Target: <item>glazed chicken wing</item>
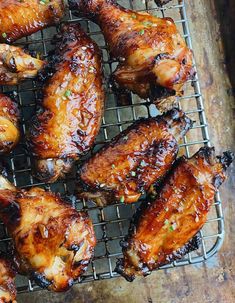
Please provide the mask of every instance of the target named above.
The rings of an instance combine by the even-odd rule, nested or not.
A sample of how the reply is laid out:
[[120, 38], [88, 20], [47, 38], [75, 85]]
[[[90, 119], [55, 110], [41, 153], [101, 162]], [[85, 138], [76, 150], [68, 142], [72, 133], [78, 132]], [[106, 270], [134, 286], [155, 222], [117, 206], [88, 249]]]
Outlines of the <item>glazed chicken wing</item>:
[[14, 281], [16, 273], [15, 272], [10, 261], [5, 257], [0, 254], [0, 303], [16, 303], [16, 287]]
[[164, 102], [165, 98], [169, 96], [182, 95], [182, 87], [186, 80], [190, 79], [193, 75], [192, 62], [192, 53], [186, 45], [184, 40], [178, 31], [174, 22], [171, 18], [158, 18], [145, 13], [137, 12], [123, 8], [117, 4], [114, 0], [69, 0], [70, 8], [74, 10], [75, 14], [87, 16], [89, 18], [100, 26], [113, 57], [119, 59], [119, 64], [113, 75], [114, 82], [118, 83], [122, 87], [126, 88], [137, 94], [142, 98], [149, 98], [156, 103], [161, 109], [165, 109], [176, 97], [170, 98], [171, 100], [167, 100], [167, 106]]
[[28, 142], [33, 154], [36, 159], [35, 164], [37, 175], [39, 179], [49, 182], [53, 182], [66, 173], [70, 171], [73, 161], [78, 159], [80, 155], [88, 151], [92, 145], [100, 127], [102, 117], [104, 100], [104, 92], [102, 82], [102, 73], [100, 52], [97, 46], [82, 30], [79, 25], [65, 25], [62, 29], [62, 33], [61, 37], [56, 37], [60, 40], [56, 46], [56, 51], [48, 67], [46, 68], [45, 73], [51, 75], [44, 85], [42, 106], [37, 115], [33, 120]]
[[16, 40], [21, 38], [32, 34], [44, 28], [54, 24], [58, 22], [63, 16], [64, 11], [64, 7], [63, 0], [21, 0], [0, 0], [0, 42], [6, 42], [10, 43]]
[[19, 122], [19, 111], [16, 103], [8, 97], [0, 93], [0, 154], [10, 152], [15, 146], [18, 143], [20, 134], [18, 122]]
[[142, 119], [135, 123], [126, 130], [113, 139], [110, 143], [106, 145], [83, 165], [81, 169], [81, 179], [85, 188], [85, 192], [78, 188], [80, 198], [91, 199], [99, 205], [104, 205], [114, 203], [118, 201], [126, 203], [132, 203], [137, 201], [143, 192], [148, 190], [152, 184], [160, 180], [164, 176], [171, 166], [175, 159], [178, 151], [178, 145], [177, 140], [189, 130], [192, 122], [183, 112], [176, 109], [174, 109], [161, 116], [156, 118]]
[[0, 85], [16, 85], [20, 82], [28, 78], [35, 78], [39, 70], [41, 70], [45, 63], [41, 60], [34, 58], [18, 47], [12, 46], [5, 44], [0, 44]]
[[207, 215], [214, 200], [214, 196], [217, 189], [225, 179], [225, 170], [233, 160], [234, 156], [231, 152], [225, 152], [222, 157], [215, 158], [213, 148], [205, 147], [199, 150], [194, 156], [189, 159], [183, 157], [178, 160], [173, 169], [165, 180], [163, 187], [159, 190], [158, 195], [154, 202], [150, 203], [144, 203], [136, 214], [131, 226], [129, 235], [122, 244], [123, 250], [124, 258], [118, 261], [116, 271], [122, 274], [128, 281], [132, 281], [136, 275], [148, 275], [152, 270], [181, 257], [188, 250], [184, 247], [189, 245], [188, 242], [199, 231], [206, 221]]
[[0, 176], [0, 216], [8, 229], [9, 233], [13, 240], [15, 253], [15, 259], [16, 267], [21, 274], [27, 275], [34, 280], [39, 285], [55, 291], [64, 291], [71, 287], [74, 281], [85, 271], [92, 256], [96, 241], [93, 228], [92, 223], [85, 212], [79, 212], [68, 205], [57, 195], [39, 188], [33, 188], [29, 190], [21, 190], [16, 188], [2, 176]]

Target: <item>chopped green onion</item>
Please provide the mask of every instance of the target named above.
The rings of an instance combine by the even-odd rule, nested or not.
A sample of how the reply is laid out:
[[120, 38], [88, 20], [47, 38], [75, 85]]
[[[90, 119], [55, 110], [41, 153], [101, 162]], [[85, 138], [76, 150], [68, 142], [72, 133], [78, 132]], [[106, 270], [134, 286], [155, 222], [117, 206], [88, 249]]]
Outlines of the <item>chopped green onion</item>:
[[145, 31], [144, 29], [140, 30], [139, 33], [140, 35], [144, 35]]
[[148, 165], [143, 159], [140, 163], [140, 166], [143, 167], [144, 167]]
[[136, 19], [137, 18], [136, 14], [132, 14], [131, 17], [132, 19]]
[[145, 26], [152, 26], [153, 23], [149, 21], [145, 21], [141, 23]]
[[174, 229], [172, 225], [169, 227], [170, 232], [171, 231], [174, 231]]
[[115, 165], [115, 164], [112, 164], [111, 168], [112, 167], [113, 170], [116, 166]]
[[70, 90], [66, 90], [64, 94], [65, 97], [69, 97], [71, 95], [71, 91]]
[[164, 225], [168, 225], [169, 224], [169, 220], [167, 218], [164, 222]]
[[136, 176], [136, 172], [134, 171], [132, 171], [130, 172], [131, 176]]
[[124, 196], [121, 196], [120, 198], [120, 202], [123, 203], [124, 203], [125, 199]]
[[2, 37], [5, 38], [7, 37], [7, 35], [4, 31], [4, 33], [2, 33]]
[[40, 0], [40, 4], [43, 4], [44, 5], [49, 3], [49, 0]]

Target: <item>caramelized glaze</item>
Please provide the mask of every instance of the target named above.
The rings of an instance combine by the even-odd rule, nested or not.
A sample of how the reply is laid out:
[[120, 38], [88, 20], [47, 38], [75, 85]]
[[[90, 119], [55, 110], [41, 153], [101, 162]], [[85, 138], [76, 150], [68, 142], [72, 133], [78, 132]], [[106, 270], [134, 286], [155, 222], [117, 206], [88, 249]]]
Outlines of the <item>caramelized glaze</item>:
[[166, 178], [161, 188], [158, 192], [157, 198], [152, 202], [145, 202], [136, 214], [132, 223], [129, 234], [125, 241], [122, 243], [124, 258], [118, 261], [116, 270], [124, 276], [127, 280], [132, 281], [136, 275], [144, 275], [149, 274], [152, 270], [181, 257], [185, 250], [181, 248], [199, 231], [206, 221], [207, 215], [214, 200], [215, 193], [220, 185], [225, 179], [225, 170], [232, 161], [235, 156], [230, 152], [225, 152], [219, 160], [214, 157], [214, 148], [204, 147], [199, 150], [194, 156], [189, 159], [183, 157], [178, 159], [173, 169]]
[[16, 290], [15, 281], [14, 283], [16, 273], [15, 272], [10, 261], [4, 256], [0, 254], [0, 303], [16, 303]]
[[63, 16], [64, 12], [64, 7], [63, 0], [52, 0], [48, 1], [34, 0], [0, 0], [0, 42], [6, 42], [10, 43], [16, 40], [21, 38], [32, 34], [44, 28], [54, 24], [58, 22]]
[[18, 47], [12, 46], [5, 44], [0, 44], [0, 85], [16, 85], [22, 81], [28, 78], [35, 78], [39, 70], [41, 70], [45, 63], [42, 60], [34, 58], [25, 52], [25, 51]]
[[26, 275], [35, 280], [38, 285], [56, 291], [64, 291], [71, 287], [74, 282], [86, 269], [93, 254], [94, 248], [96, 241], [91, 220], [85, 212], [78, 212], [63, 201], [60, 196], [40, 188], [32, 188], [28, 190], [21, 190], [15, 187], [11, 184], [2, 176], [0, 176], [0, 216], [7, 228], [14, 244], [14, 252], [16, 268], [22, 274]]
[[[174, 21], [170, 18], [160, 18], [144, 13], [125, 9], [119, 5], [113, 0], [69, 0], [70, 7], [76, 15], [83, 15], [89, 18], [100, 26], [113, 57], [117, 58], [120, 62], [116, 70], [113, 75], [113, 80], [120, 86], [128, 89], [137, 94], [142, 98], [149, 98], [153, 101], [157, 102], [160, 107], [165, 107], [164, 101], [167, 96], [182, 95], [182, 87], [185, 82], [193, 76], [192, 61], [192, 53], [189, 49], [178, 31]], [[169, 99], [166, 104], [169, 106]], [[175, 100], [174, 96], [171, 101]]]
[[150, 185], [160, 180], [170, 168], [176, 157], [178, 150], [178, 145], [177, 141], [182, 135], [186, 133], [192, 124], [192, 121], [181, 111], [174, 109], [161, 116], [155, 118], [143, 119], [138, 121], [116, 137], [110, 143], [106, 145], [97, 153], [93, 156], [82, 166], [80, 177], [85, 186], [85, 190], [78, 189], [78, 195], [83, 198], [92, 200], [101, 205], [109, 204], [118, 201], [126, 203], [132, 203], [137, 201], [141, 194], [150, 189]]
[[103, 113], [104, 97], [104, 93], [102, 79], [101, 56], [98, 47], [83, 31], [79, 25], [64, 25], [62, 29], [61, 36], [57, 36], [56, 50], [44, 72], [40, 76], [45, 81], [43, 92], [42, 108], [38, 112], [32, 123], [29, 136], [29, 146], [36, 160], [35, 164], [38, 178], [48, 182], [54, 182], [66, 173], [70, 171], [73, 161], [78, 159], [80, 155], [84, 154], [90, 149], [99, 130]]
[[18, 143], [20, 135], [19, 126], [18, 124], [19, 120], [19, 111], [16, 103], [8, 97], [0, 93], [0, 154], [10, 152], [15, 146]]

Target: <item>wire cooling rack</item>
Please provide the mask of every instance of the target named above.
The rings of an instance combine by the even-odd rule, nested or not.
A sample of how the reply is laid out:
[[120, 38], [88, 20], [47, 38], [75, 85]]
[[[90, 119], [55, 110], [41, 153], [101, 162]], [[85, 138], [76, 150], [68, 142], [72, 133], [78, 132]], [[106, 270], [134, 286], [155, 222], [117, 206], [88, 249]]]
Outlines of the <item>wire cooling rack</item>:
[[[127, 234], [130, 220], [138, 205], [124, 205], [120, 204], [99, 208], [79, 202], [72, 196], [75, 182], [75, 171], [66, 180], [50, 185], [41, 183], [33, 177], [31, 169], [31, 160], [25, 146], [24, 138], [28, 128], [30, 120], [36, 109], [36, 102], [40, 89], [35, 81], [29, 80], [16, 87], [4, 87], [0, 88], [4, 92], [16, 91], [22, 114], [21, 124], [22, 140], [18, 146], [8, 157], [3, 159], [4, 163], [12, 174], [12, 180], [16, 186], [27, 188], [34, 186], [42, 186], [55, 192], [59, 192], [63, 196], [70, 196], [71, 203], [78, 209], [86, 208], [93, 221], [98, 242], [94, 258], [86, 272], [79, 282], [85, 282], [119, 276], [114, 271], [116, 259], [122, 255], [119, 242]], [[103, 53], [103, 59], [106, 82], [106, 88], [107, 94], [105, 110], [102, 126], [92, 153], [98, 149], [106, 142], [141, 117], [157, 116], [158, 112], [153, 104], [142, 100], [130, 93], [120, 94], [112, 92], [108, 82], [109, 76], [118, 64], [110, 59], [102, 34], [98, 26], [87, 20], [73, 17], [68, 10], [63, 22], [79, 22], [86, 31], [99, 45]], [[206, 145], [210, 146], [210, 141], [199, 82], [196, 74], [195, 78], [186, 83], [184, 96], [179, 101], [179, 107], [183, 109], [192, 120], [196, 121], [195, 125], [183, 139], [180, 149], [181, 154], [191, 155], [202, 146]], [[202, 243], [199, 249], [188, 254], [182, 259], [162, 267], [167, 268], [180, 266], [204, 261], [217, 252], [223, 242], [224, 226], [221, 204], [219, 194], [217, 194], [206, 224], [200, 232]], [[160, 17], [172, 17], [190, 48], [192, 47], [186, 12], [186, 6], [184, 1], [174, 0], [162, 8], [157, 7], [153, 0], [124, 0], [118, 2], [126, 7], [140, 11], [145, 11]], [[46, 57], [52, 48], [51, 38], [59, 29], [59, 25], [37, 33], [21, 40], [17, 44], [36, 51]], [[16, 280], [18, 292], [34, 291], [40, 288], [33, 282], [19, 275]], [[0, 250], [6, 249], [11, 241], [4, 226], [0, 222]]]

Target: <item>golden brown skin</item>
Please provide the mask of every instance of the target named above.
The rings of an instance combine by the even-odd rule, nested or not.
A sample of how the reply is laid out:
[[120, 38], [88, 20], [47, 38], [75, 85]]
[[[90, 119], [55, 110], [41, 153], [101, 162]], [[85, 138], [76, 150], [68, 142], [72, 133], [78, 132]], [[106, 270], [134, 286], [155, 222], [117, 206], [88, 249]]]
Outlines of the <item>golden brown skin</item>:
[[66, 173], [70, 171], [73, 162], [90, 149], [100, 128], [103, 111], [104, 101], [104, 94], [100, 52], [97, 45], [86, 35], [78, 24], [76, 25], [65, 25], [62, 29], [61, 37], [56, 37], [59, 39], [56, 46], [56, 51], [49, 65], [44, 72], [50, 74], [50, 78], [46, 82], [43, 91], [42, 109], [33, 120], [29, 138], [29, 145], [36, 160], [35, 164], [38, 178], [48, 182], [54, 182]]
[[13, 185], [2, 176], [0, 176], [0, 216], [8, 229], [9, 233], [13, 240], [16, 266], [19, 273], [26, 275], [35, 280], [36, 283], [43, 287], [56, 291], [64, 291], [71, 287], [74, 281], [85, 271], [92, 256], [96, 242], [92, 223], [85, 212], [78, 212], [67, 204], [57, 195], [39, 188], [32, 188], [28, 191], [15, 188]]
[[214, 200], [215, 192], [225, 179], [225, 170], [233, 160], [234, 156], [231, 152], [225, 152], [219, 160], [214, 157], [214, 148], [204, 147], [199, 150], [194, 156], [189, 159], [183, 157], [178, 160], [175, 166], [166, 179], [156, 198], [153, 202], [144, 203], [140, 209], [136, 214], [126, 241], [122, 243], [124, 258], [118, 261], [116, 270], [124, 276], [127, 280], [132, 281], [136, 275], [148, 275], [152, 270], [181, 257], [185, 252], [184, 245], [199, 231], [206, 221], [207, 215]]
[[0, 253], [0, 303], [17, 303], [16, 300], [16, 290], [15, 281], [14, 283], [16, 273], [15, 272], [10, 261], [4, 255], [3, 257]]
[[19, 47], [12, 46], [5, 44], [0, 44], [0, 85], [17, 85], [19, 82], [29, 78], [33, 78], [37, 76], [38, 71], [42, 69], [45, 63], [44, 61], [34, 58]]
[[7, 96], [0, 93], [0, 155], [3, 153], [7, 153], [11, 151], [19, 141], [20, 134], [18, 122], [19, 122], [19, 111], [16, 103]]
[[161, 116], [156, 118], [142, 119], [135, 123], [116, 137], [100, 151], [90, 158], [82, 167], [80, 177], [86, 189], [78, 194], [80, 198], [90, 199], [94, 201], [99, 205], [113, 204], [117, 201], [128, 203], [136, 202], [144, 192], [149, 190], [151, 184], [160, 181], [162, 177], [166, 174], [177, 156], [178, 150], [178, 145], [177, 140], [187, 132], [192, 124], [192, 121], [181, 111], [174, 109]]
[[157, 103], [160, 107], [164, 107], [163, 99], [169, 96], [182, 95], [182, 87], [185, 82], [193, 76], [192, 61], [192, 53], [178, 31], [174, 22], [171, 18], [158, 18], [148, 14], [125, 9], [112, 0], [69, 0], [70, 8], [78, 15], [85, 15], [100, 26], [113, 57], [117, 58], [120, 62], [116, 70], [113, 75], [114, 82], [117, 82], [120, 86], [128, 89], [137, 94], [142, 98], [148, 98]]
[[60, 21], [63, 16], [64, 12], [64, 7], [63, 0], [47, 0], [43, 1], [37, 0], [0, 0], [0, 42], [6, 42], [10, 43], [14, 41], [23, 37], [28, 36], [44, 28], [54, 24]]

